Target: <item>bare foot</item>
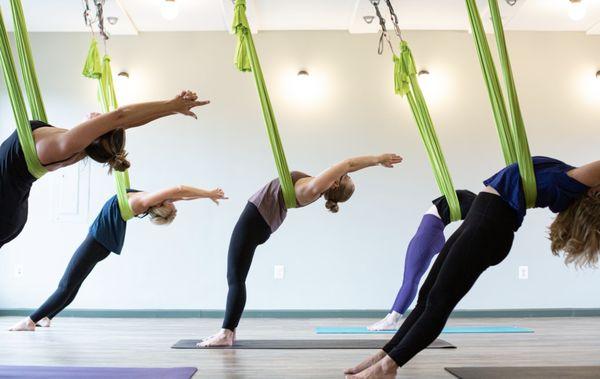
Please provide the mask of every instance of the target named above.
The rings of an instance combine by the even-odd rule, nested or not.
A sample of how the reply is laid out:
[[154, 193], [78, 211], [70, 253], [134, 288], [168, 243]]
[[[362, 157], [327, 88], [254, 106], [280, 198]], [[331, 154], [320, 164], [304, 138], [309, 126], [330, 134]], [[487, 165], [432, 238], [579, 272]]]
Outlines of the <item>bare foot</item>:
[[402, 318], [402, 314], [394, 311], [389, 313], [386, 317], [379, 321], [367, 327], [367, 329], [372, 331], [391, 330], [396, 330], [400, 327]]
[[51, 319], [47, 318], [49, 317], [45, 317], [39, 321], [38, 322], [36, 325], [36, 326], [43, 327], [51, 327]]
[[396, 378], [398, 366], [389, 356], [386, 356], [377, 363], [369, 368], [355, 375], [347, 375], [345, 379], [392, 379]]
[[13, 327], [8, 330], [10, 331], [35, 331], [36, 326], [34, 322], [29, 318], [26, 318], [13, 326]]
[[205, 339], [201, 342], [196, 345], [199, 347], [223, 347], [232, 346], [235, 341], [235, 332], [227, 329], [220, 329], [222, 330], [218, 333]]
[[353, 368], [345, 370], [344, 374], [349, 375], [354, 375], [359, 373], [369, 368], [374, 365], [388, 355], [382, 349], [374, 355], [368, 358]]

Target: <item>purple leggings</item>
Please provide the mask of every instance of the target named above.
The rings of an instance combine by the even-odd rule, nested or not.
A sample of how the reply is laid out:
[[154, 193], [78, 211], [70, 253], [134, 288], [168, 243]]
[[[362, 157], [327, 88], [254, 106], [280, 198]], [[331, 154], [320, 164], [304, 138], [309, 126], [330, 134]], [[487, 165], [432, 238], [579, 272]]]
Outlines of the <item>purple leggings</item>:
[[427, 270], [432, 260], [442, 249], [445, 243], [444, 229], [445, 225], [441, 219], [431, 214], [424, 215], [417, 231], [410, 242], [407, 251], [405, 261], [403, 282], [392, 308], [397, 313], [404, 314], [415, 298], [418, 291], [418, 287], [421, 279]]

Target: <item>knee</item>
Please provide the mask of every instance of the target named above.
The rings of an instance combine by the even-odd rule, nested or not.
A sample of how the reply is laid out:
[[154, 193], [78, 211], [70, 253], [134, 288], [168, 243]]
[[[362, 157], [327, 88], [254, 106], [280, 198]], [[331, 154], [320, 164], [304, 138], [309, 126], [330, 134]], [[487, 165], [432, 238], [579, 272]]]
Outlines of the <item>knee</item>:
[[75, 289], [71, 282], [65, 281], [61, 281], [58, 286], [56, 292], [58, 294], [61, 296], [67, 296], [72, 293]]
[[227, 281], [229, 286], [236, 286], [243, 285], [245, 281], [241, 274], [242, 273], [237, 272], [237, 270], [229, 270], [227, 274]]
[[442, 315], [452, 311], [454, 307], [455, 303], [447, 293], [442, 293], [439, 291], [432, 290], [429, 294], [426, 300], [426, 308], [432, 312], [436, 314]]

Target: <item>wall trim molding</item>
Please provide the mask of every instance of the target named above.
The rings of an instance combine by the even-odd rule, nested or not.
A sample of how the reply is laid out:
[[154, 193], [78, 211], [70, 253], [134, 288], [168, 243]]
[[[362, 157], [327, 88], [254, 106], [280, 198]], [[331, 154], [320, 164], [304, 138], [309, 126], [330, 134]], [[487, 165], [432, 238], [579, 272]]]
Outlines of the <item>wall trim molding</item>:
[[[117, 309], [74, 309], [62, 311], [61, 317], [106, 318], [223, 318], [224, 310], [160, 309], [121, 310]], [[457, 310], [452, 313], [452, 318], [533, 318], [556, 317], [600, 317], [600, 308], [561, 308], [559, 309], [521, 309]], [[362, 318], [379, 318], [386, 314], [389, 310], [246, 310], [243, 317], [252, 318]], [[0, 309], [0, 316], [29, 316], [35, 309], [16, 308], [14, 309]]]

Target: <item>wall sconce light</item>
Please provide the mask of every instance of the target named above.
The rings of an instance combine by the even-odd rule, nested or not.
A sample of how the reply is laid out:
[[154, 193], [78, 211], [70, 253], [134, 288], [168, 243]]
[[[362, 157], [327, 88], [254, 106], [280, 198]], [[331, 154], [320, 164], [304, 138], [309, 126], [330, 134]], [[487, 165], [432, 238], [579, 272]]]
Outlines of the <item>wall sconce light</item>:
[[116, 80], [116, 84], [120, 90], [124, 90], [128, 89], [130, 80], [130, 76], [128, 72], [124, 71], [122, 71], [117, 74]]
[[116, 25], [118, 22], [119, 18], [115, 16], [109, 16], [108, 18], [107, 16], [107, 21], [108, 21], [110, 25]]
[[600, 70], [596, 72], [596, 78], [599, 83], [600, 83]]
[[586, 7], [586, 3], [582, 0], [569, 0], [570, 2], [569, 13], [569, 17], [574, 21], [578, 21], [582, 20], [585, 16], [587, 11]]
[[163, 18], [170, 21], [176, 19], [179, 13], [179, 8], [177, 3], [176, 0], [163, 0], [162, 3], [161, 11]]

